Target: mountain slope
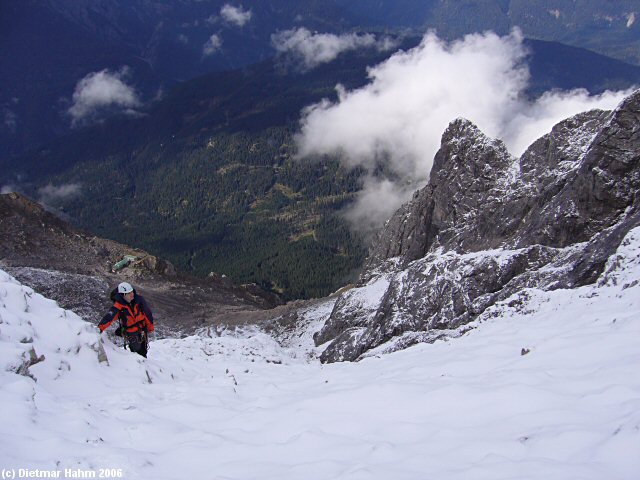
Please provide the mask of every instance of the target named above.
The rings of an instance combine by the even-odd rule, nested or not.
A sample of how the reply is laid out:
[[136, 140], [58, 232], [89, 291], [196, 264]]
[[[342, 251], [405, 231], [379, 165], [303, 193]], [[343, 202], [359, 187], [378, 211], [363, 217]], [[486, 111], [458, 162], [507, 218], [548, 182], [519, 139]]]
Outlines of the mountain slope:
[[406, 27], [424, 29], [436, 29], [441, 37], [450, 39], [457, 38], [469, 33], [491, 30], [503, 35], [516, 26], [520, 28], [527, 37], [550, 41], [556, 41], [597, 51], [603, 54], [638, 64], [638, 44], [640, 40], [639, 11], [637, 2], [630, 0], [611, 2], [584, 0], [565, 2], [550, 0], [540, 0], [536, 2], [525, 0], [489, 0], [479, 1], [461, 0], [457, 1], [435, 0], [339, 0], [335, 2], [360, 20], [361, 25], [367, 27]]
[[[384, 59], [383, 54], [355, 55], [313, 73], [289, 75], [271, 62], [248, 69], [200, 79], [175, 89], [167, 99], [153, 108], [146, 119], [117, 122], [85, 130], [22, 159], [19, 171], [30, 170], [25, 190], [38, 199], [40, 184], [81, 185], [81, 195], [48, 200], [54, 206], [61, 207], [81, 225], [102, 236], [109, 237], [159, 253], [183, 268], [193, 268], [200, 276], [216, 270], [242, 282], [254, 281], [294, 297], [324, 295], [344, 283], [345, 279], [363, 258], [364, 248], [348, 230], [344, 221], [331, 215], [358, 191], [358, 171], [348, 172], [332, 160], [306, 165], [294, 160], [293, 134], [300, 110], [309, 103], [335, 95], [334, 85], [342, 79], [352, 86], [365, 80], [367, 63]], [[127, 216], [133, 210], [143, 221], [128, 221]], [[285, 261], [296, 256], [302, 264]]]
[[[0, 82], [3, 86], [0, 96], [0, 158], [19, 153], [43, 144], [70, 131], [71, 119], [67, 113], [77, 83], [88, 74], [106, 69], [115, 72], [126, 66], [129, 72], [127, 82], [145, 102], [150, 101], [162, 91], [180, 82], [213, 72], [239, 68], [273, 57], [270, 34], [301, 24], [312, 30], [329, 31], [351, 26], [342, 9], [325, 2], [314, 0], [300, 2], [289, 0], [252, 1], [243, 3], [247, 10], [252, 12], [253, 20], [241, 28], [222, 19], [219, 11], [228, 2], [221, 0], [192, 1], [137, 0], [26, 0], [18, 2], [5, 2], [0, 10]], [[211, 55], [204, 55], [203, 47], [213, 34], [222, 38], [222, 47]]]
[[353, 360], [392, 339], [395, 349], [421, 341], [432, 341], [477, 319], [493, 315], [493, 305], [516, 305], [526, 300], [528, 287], [546, 290], [567, 289], [596, 282], [628, 232], [640, 225], [640, 206], [637, 201], [640, 184], [640, 89], [623, 101], [614, 112], [593, 111], [580, 114], [556, 125], [552, 132], [538, 140], [518, 159], [511, 157], [502, 143], [488, 138], [464, 118], [452, 122], [443, 136], [428, 185], [390, 219], [374, 247], [357, 288], [342, 295], [327, 322], [315, 337], [316, 345], [329, 343], [321, 358], [325, 361]]
[[[23, 196], [12, 193], [0, 195], [0, 266], [26, 284], [94, 323], [98, 322], [111, 305], [109, 294], [112, 288], [123, 280], [130, 281], [149, 301], [155, 316], [159, 335], [190, 333], [205, 326], [235, 323], [229, 317], [239, 312], [264, 310], [281, 303], [280, 299], [263, 291], [254, 285], [235, 286], [230, 280], [217, 277], [198, 279], [175, 270], [173, 265], [142, 250], [97, 237], [78, 230]], [[115, 266], [127, 257], [132, 257], [128, 265]]]
[[[428, 29], [436, 29], [442, 38], [454, 39], [469, 33], [491, 30], [503, 34], [518, 26], [528, 37], [586, 48], [633, 63], [639, 63], [640, 22], [635, 20], [640, 15], [635, 0], [562, 2], [547, 0], [535, 3], [519, 0], [486, 0], [482, 2], [459, 2], [412, 0], [395, 1], [247, 0], [238, 5], [222, 0], [176, 1], [154, 0], [24, 0], [4, 3], [0, 11], [0, 128], [0, 158], [20, 153], [46, 143], [70, 131], [71, 119], [68, 113], [75, 87], [86, 75], [108, 69], [113, 73], [128, 68], [127, 81], [145, 103], [179, 82], [212, 72], [240, 68], [272, 57], [275, 53], [270, 36], [282, 31], [304, 27], [310, 31], [341, 33], [372, 31], [401, 34], [409, 28], [420, 36]], [[221, 15], [224, 5], [233, 6], [242, 18], [235, 23]], [[206, 55], [204, 47], [213, 35], [219, 48]]]
[[[115, 477], [171, 479], [218, 476], [231, 479], [368, 478], [418, 479], [427, 471], [436, 478], [468, 479], [470, 470], [476, 479], [515, 478], [523, 479], [562, 478], [633, 480], [640, 466], [635, 452], [640, 444], [640, 385], [637, 373], [640, 326], [635, 312], [640, 308], [640, 233], [637, 228], [628, 235], [596, 285], [549, 292], [531, 289], [521, 302], [498, 307], [479, 326], [462, 337], [350, 363], [326, 365], [306, 361], [306, 354], [315, 352], [310, 342], [294, 348], [279, 345], [260, 331], [152, 341], [148, 359], [126, 351], [97, 334], [96, 328], [0, 272], [0, 396], [3, 407], [0, 417], [0, 460], [6, 468], [52, 472], [109, 470]], [[324, 308], [307, 314], [311, 329], [324, 318]]]
[[[287, 71], [281, 63], [265, 62], [245, 69], [208, 76], [177, 86], [164, 100], [151, 107], [143, 119], [116, 119], [94, 128], [85, 129], [11, 162], [6, 162], [0, 172], [0, 183], [8, 184], [65, 211], [76, 223], [100, 236], [139, 246], [201, 276], [213, 271], [230, 276], [238, 282], [254, 282], [292, 298], [324, 296], [352, 280], [365, 255], [362, 241], [337, 214], [361, 190], [362, 170], [341, 167], [335, 158], [314, 162], [295, 161], [295, 134], [301, 109], [324, 98], [334, 98], [337, 82], [352, 90], [366, 82], [367, 66], [381, 62], [389, 53], [363, 51], [340, 56], [334, 62], [304, 73]], [[529, 40], [533, 76], [531, 94], [560, 86], [567, 88], [584, 87], [596, 92], [608, 85], [627, 86], [640, 81], [640, 69], [586, 51]], [[586, 66], [565, 71], [575, 57]], [[72, 191], [75, 195], [43, 195], [43, 192]], [[401, 47], [410, 49], [419, 39], [406, 39]]]

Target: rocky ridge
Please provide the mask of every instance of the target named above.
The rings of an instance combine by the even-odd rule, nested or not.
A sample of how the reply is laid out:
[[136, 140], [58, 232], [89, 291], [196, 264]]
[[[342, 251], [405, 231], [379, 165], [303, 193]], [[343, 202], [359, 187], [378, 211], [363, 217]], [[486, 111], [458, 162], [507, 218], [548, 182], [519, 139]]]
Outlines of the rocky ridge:
[[489, 314], [489, 308], [502, 302], [517, 303], [529, 288], [549, 289], [570, 288], [595, 282], [627, 232], [640, 224], [640, 93], [639, 89], [627, 98], [612, 112], [596, 110], [580, 114], [559, 123], [549, 133], [532, 144], [520, 158], [512, 157], [502, 142], [488, 138], [475, 125], [464, 119], [453, 120], [443, 135], [428, 185], [423, 188], [388, 221], [371, 251], [365, 268], [356, 287], [340, 296], [328, 320], [314, 338], [316, 345], [327, 345], [320, 358], [324, 362], [356, 360], [371, 353], [374, 349], [391, 350], [464, 332], [468, 324]]
[[[282, 303], [279, 298], [262, 290], [257, 285], [235, 285], [229, 279], [217, 276], [205, 279], [196, 278], [176, 270], [171, 263], [142, 250], [88, 234], [75, 228], [40, 205], [17, 193], [0, 194], [0, 267], [38, 292], [57, 301], [62, 307], [73, 311], [87, 320], [97, 322], [110, 306], [109, 290], [121, 281], [130, 281], [149, 301], [156, 317], [159, 336], [172, 336], [195, 333], [198, 329], [211, 325], [245, 322], [237, 313], [259, 313]], [[123, 258], [135, 259], [130, 262], [122, 262]], [[120, 262], [126, 264], [119, 268], [114, 268]]]

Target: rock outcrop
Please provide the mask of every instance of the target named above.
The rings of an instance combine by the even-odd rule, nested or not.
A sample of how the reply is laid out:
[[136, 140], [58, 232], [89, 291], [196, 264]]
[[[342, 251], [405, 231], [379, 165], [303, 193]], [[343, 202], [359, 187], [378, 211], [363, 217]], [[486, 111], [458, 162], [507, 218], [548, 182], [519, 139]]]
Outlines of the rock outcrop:
[[[147, 299], [152, 307], [157, 324], [158, 335], [190, 334], [207, 325], [224, 323], [230, 315], [240, 311], [260, 312], [283, 303], [278, 296], [264, 291], [256, 285], [237, 285], [225, 279], [217, 278], [200, 279], [176, 270], [171, 263], [138, 249], [110, 240], [94, 236], [75, 228], [37, 203], [17, 193], [0, 194], [0, 267], [39, 293], [57, 301], [62, 307], [73, 311], [87, 320], [97, 323], [111, 305], [109, 298], [110, 289], [123, 280], [131, 282]], [[113, 267], [126, 257], [134, 259], [118, 270]]]
[[573, 287], [595, 282], [626, 233], [640, 223], [640, 89], [627, 98], [612, 112], [596, 110], [577, 115], [556, 125], [551, 132], [533, 143], [519, 159], [512, 157], [502, 142], [488, 138], [472, 123], [463, 119], [454, 120], [444, 133], [427, 186], [422, 189], [387, 222], [372, 250], [358, 284], [339, 298], [327, 322], [314, 338], [317, 346], [330, 342], [321, 357], [324, 362], [356, 360], [372, 349], [392, 340], [398, 349], [420, 341], [431, 341], [475, 320], [490, 306], [528, 288], [552, 289]]

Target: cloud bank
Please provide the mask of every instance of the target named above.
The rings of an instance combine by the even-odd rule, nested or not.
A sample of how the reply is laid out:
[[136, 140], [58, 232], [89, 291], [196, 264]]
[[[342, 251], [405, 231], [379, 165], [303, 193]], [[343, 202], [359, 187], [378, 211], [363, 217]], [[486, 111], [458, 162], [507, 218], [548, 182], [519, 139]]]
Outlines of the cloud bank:
[[38, 203], [50, 204], [76, 197], [81, 194], [81, 184], [72, 183], [70, 184], [65, 184], [56, 186], [51, 184], [45, 186], [38, 189]]
[[[360, 228], [372, 228], [381, 224], [404, 202], [409, 199], [413, 191], [426, 183], [443, 132], [452, 120], [461, 116], [475, 123], [489, 136], [503, 139], [512, 154], [520, 155], [529, 144], [550, 130], [555, 123], [574, 114], [594, 108], [612, 109], [630, 92], [610, 92], [593, 97], [583, 90], [564, 92], [548, 92], [533, 103], [523, 98], [529, 79], [529, 73], [525, 60], [527, 53], [521, 33], [515, 30], [508, 36], [500, 37], [492, 33], [469, 35], [460, 40], [449, 43], [442, 41], [433, 33], [428, 33], [417, 48], [397, 53], [384, 62], [370, 69], [368, 85], [350, 92], [337, 85], [338, 101], [334, 103], [326, 100], [305, 109], [302, 114], [301, 129], [297, 139], [299, 157], [326, 155], [338, 156], [349, 167], [362, 166], [370, 173], [359, 198], [347, 215]], [[393, 180], [374, 177], [373, 172], [383, 162], [392, 173]]]
[[252, 14], [251, 10], [244, 10], [242, 6], [236, 7], [229, 4], [225, 4], [220, 11], [220, 15], [223, 20], [228, 23], [234, 25], [238, 27], [242, 27], [251, 20]]
[[135, 109], [142, 105], [133, 87], [124, 83], [129, 71], [126, 67], [117, 72], [112, 72], [107, 69], [89, 74], [80, 80], [76, 85], [72, 99], [73, 105], [67, 110], [72, 119], [72, 127], [95, 120], [99, 115], [107, 110], [111, 111], [115, 110], [127, 113], [136, 113]]
[[302, 67], [307, 70], [314, 68], [321, 64], [330, 62], [343, 52], [365, 48], [376, 48], [382, 51], [388, 51], [398, 44], [388, 37], [377, 39], [373, 34], [357, 34], [353, 33], [340, 35], [313, 33], [305, 28], [299, 28], [279, 32], [271, 36], [272, 45], [279, 54], [287, 54], [299, 61]]

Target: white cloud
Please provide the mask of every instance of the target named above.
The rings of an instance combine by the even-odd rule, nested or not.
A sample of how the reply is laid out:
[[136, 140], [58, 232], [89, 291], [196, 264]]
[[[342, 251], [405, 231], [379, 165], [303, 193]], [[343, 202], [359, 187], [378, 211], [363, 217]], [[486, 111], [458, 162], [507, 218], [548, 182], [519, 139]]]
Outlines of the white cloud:
[[77, 83], [73, 95], [73, 104], [68, 111], [72, 118], [72, 125], [77, 125], [84, 122], [94, 120], [96, 116], [107, 109], [115, 109], [130, 113], [135, 113], [135, 108], [139, 107], [141, 103], [133, 87], [126, 84], [123, 79], [129, 74], [126, 67], [117, 72], [111, 72], [107, 69], [97, 72], [90, 73]]
[[305, 69], [311, 69], [321, 64], [330, 62], [343, 52], [363, 48], [376, 48], [382, 51], [389, 51], [398, 44], [388, 37], [377, 40], [373, 34], [345, 34], [341, 35], [312, 33], [306, 27], [283, 31], [272, 35], [271, 40], [273, 46], [280, 54], [289, 54], [298, 59]]
[[209, 39], [203, 46], [203, 56], [208, 56], [212, 55], [216, 52], [221, 49], [223, 43], [221, 38], [218, 34], [213, 34]]
[[10, 133], [15, 134], [17, 130], [17, 116], [14, 112], [10, 110], [5, 108], [4, 111], [4, 126]]
[[344, 217], [353, 225], [357, 226], [360, 233], [366, 236], [377, 229], [383, 221], [391, 217], [398, 207], [410, 199], [415, 189], [415, 185], [400, 185], [384, 178], [378, 178], [368, 175], [365, 179], [363, 188], [358, 194], [356, 201], [343, 211]]
[[534, 141], [550, 131], [555, 124], [575, 114], [593, 109], [599, 109], [610, 110], [615, 108], [623, 98], [632, 93], [632, 89], [625, 91], [607, 91], [599, 95], [590, 95], [586, 89], [577, 89], [570, 91], [554, 91], [546, 92], [534, 102], [521, 102], [520, 106], [511, 119], [507, 118], [502, 119], [502, 124], [498, 135], [504, 139], [511, 152], [519, 156]]
[[251, 10], [244, 10], [242, 6], [236, 7], [229, 4], [225, 4], [220, 11], [220, 15], [225, 21], [238, 27], [242, 27], [251, 20], [252, 14]]
[[20, 188], [15, 185], [11, 184], [8, 184], [1, 187], [0, 188], [0, 194], [6, 194], [21, 191], [18, 189]]
[[[409, 198], [413, 189], [426, 183], [441, 137], [449, 122], [459, 117], [465, 117], [478, 125], [487, 135], [503, 139], [512, 153], [519, 155], [532, 142], [550, 130], [555, 123], [574, 114], [594, 108], [612, 109], [628, 92], [608, 92], [599, 96], [591, 96], [584, 90], [548, 93], [532, 103], [523, 98], [529, 79], [529, 71], [524, 61], [527, 53], [520, 32], [514, 31], [509, 36], [500, 37], [492, 33], [469, 35], [458, 41], [446, 43], [430, 32], [426, 35], [420, 45], [409, 51], [398, 53], [369, 71], [370, 83], [351, 92], [337, 86], [339, 100], [335, 104], [326, 100], [304, 109], [297, 144], [300, 157], [319, 155], [338, 155], [347, 166], [361, 166], [372, 173], [381, 162], [386, 162], [394, 173], [393, 190], [388, 180], [367, 179], [364, 190], [349, 215], [354, 220], [367, 218], [381, 224], [396, 207]], [[383, 210], [379, 205], [381, 196], [386, 204]]]
[[50, 184], [47, 185], [38, 189], [39, 202], [45, 204], [49, 204], [75, 197], [81, 193], [81, 185], [74, 183], [70, 184], [65, 184], [57, 186]]

